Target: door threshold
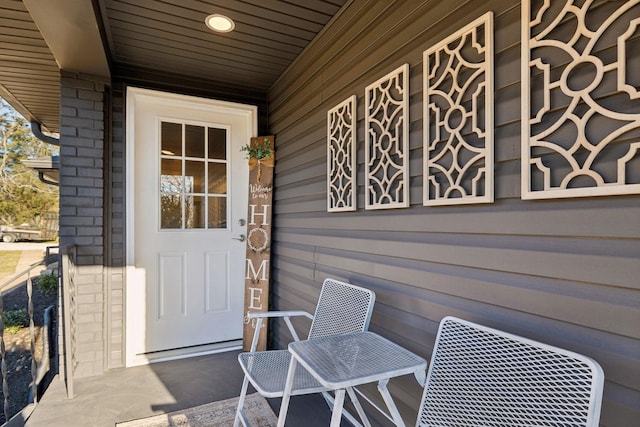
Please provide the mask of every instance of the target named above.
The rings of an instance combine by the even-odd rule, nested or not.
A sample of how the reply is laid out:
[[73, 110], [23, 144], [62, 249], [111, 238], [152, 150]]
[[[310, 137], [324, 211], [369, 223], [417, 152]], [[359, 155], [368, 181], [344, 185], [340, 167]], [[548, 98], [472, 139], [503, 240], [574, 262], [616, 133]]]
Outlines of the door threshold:
[[241, 350], [243, 342], [241, 339], [197, 346], [169, 350], [153, 352], [136, 355], [135, 359], [127, 366], [136, 366], [167, 361], [176, 360], [219, 353], [231, 351]]

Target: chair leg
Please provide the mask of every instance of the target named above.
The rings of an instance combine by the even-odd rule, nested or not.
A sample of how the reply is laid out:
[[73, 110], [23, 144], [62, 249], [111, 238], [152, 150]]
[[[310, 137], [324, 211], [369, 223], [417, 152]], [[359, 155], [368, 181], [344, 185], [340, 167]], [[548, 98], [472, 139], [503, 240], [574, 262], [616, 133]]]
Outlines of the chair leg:
[[234, 421], [233, 427], [239, 427], [239, 424], [241, 421], [244, 427], [249, 427], [245, 422], [242, 411], [247, 392], [249, 382], [246, 376], [244, 378], [242, 387], [238, 402], [238, 404]]
[[332, 415], [330, 425], [330, 427], [339, 427], [341, 422], [343, 406], [345, 393], [345, 389], [340, 389], [335, 391], [335, 395], [334, 406], [332, 411]]
[[286, 381], [281, 403], [278, 419], [277, 427], [284, 427], [286, 418], [294, 380], [295, 376], [295, 372], [297, 363], [295, 357], [291, 357]]

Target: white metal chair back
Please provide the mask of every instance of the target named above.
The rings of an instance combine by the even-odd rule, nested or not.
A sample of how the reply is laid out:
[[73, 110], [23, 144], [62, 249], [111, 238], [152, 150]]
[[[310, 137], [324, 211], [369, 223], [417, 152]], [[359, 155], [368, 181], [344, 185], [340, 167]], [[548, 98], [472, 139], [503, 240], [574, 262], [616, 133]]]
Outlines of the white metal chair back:
[[597, 426], [599, 421], [604, 379], [604, 373], [596, 361], [582, 355], [452, 317], [445, 317], [440, 325], [424, 391], [416, 426], [463, 427], [492, 426], [557, 426], [588, 427]]
[[[312, 319], [309, 335], [309, 340], [329, 336], [367, 331], [375, 302], [375, 293], [370, 290], [328, 278], [323, 283], [314, 315], [303, 311], [287, 311], [256, 313], [249, 313], [249, 318], [257, 319], [251, 351], [239, 354], [238, 359], [245, 375], [238, 403], [234, 427], [238, 426], [240, 422], [245, 426], [249, 426], [243, 408], [249, 382], [262, 395], [269, 398], [282, 397], [291, 360], [291, 354], [285, 349], [262, 351], [255, 351], [264, 318], [280, 318], [284, 320], [294, 341], [299, 341], [298, 335], [291, 321], [292, 317], [303, 316]], [[295, 370], [292, 395], [322, 393], [329, 406], [333, 406], [333, 397], [327, 393], [327, 388], [323, 386], [309, 373], [303, 367]], [[350, 396], [361, 419], [366, 418], [355, 393], [350, 391]], [[354, 425], [359, 425], [352, 415], [345, 412], [345, 417]]]
[[365, 331], [368, 328], [375, 301], [375, 294], [371, 290], [355, 286], [328, 278], [323, 283], [308, 338], [312, 339], [335, 335]]

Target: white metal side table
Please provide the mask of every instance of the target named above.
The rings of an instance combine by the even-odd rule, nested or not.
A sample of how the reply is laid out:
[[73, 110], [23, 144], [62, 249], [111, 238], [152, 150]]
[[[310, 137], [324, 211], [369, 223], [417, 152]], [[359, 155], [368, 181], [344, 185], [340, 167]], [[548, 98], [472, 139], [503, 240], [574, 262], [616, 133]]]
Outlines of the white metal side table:
[[[397, 426], [405, 425], [386, 386], [391, 378], [409, 374], [414, 374], [421, 385], [425, 384], [427, 361], [377, 334], [370, 332], [361, 332], [352, 334], [340, 335], [290, 343], [288, 348], [292, 356], [278, 421], [278, 427], [283, 427], [286, 419], [296, 365], [299, 363], [311, 373], [323, 386], [335, 391], [335, 398], [330, 427], [338, 427], [341, 421], [345, 392], [354, 393], [352, 387], [368, 383], [378, 382], [378, 389], [386, 404], [390, 417]], [[362, 420], [365, 425], [370, 425], [365, 416]], [[363, 414], [361, 408], [357, 408], [362, 418]]]

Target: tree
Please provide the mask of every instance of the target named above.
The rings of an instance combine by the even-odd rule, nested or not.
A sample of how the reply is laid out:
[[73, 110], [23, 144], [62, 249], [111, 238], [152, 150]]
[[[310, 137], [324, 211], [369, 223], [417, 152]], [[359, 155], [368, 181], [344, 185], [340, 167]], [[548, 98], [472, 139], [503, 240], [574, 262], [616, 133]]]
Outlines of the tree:
[[22, 160], [37, 157], [49, 156], [57, 154], [57, 147], [43, 142], [36, 138], [31, 132], [28, 122], [7, 103], [4, 99], [0, 98], [0, 224], [13, 225], [28, 223], [35, 225], [42, 214], [48, 211], [58, 211], [58, 188], [54, 186], [45, 184], [39, 180], [37, 172], [23, 165]]

